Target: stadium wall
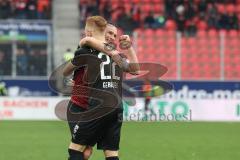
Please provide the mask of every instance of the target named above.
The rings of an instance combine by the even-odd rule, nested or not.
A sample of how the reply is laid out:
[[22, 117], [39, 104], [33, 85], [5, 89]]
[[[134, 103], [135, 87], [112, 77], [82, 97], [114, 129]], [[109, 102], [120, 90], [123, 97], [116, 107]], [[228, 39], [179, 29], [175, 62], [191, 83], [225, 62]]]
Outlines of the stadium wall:
[[[150, 104], [150, 111], [145, 113], [144, 110], [144, 98], [136, 98], [136, 106], [130, 106], [124, 103], [124, 121], [178, 121], [240, 121], [240, 100], [233, 99], [225, 100], [213, 99], [209, 100], [199, 99], [198, 100], [192, 99], [179, 99], [157, 98], [153, 98]], [[8, 97], [6, 98], [0, 98], [0, 120], [59, 120], [55, 113], [55, 108], [58, 103], [63, 100], [67, 99], [63, 97], [14, 97]]]
[[[172, 82], [174, 89], [170, 92], [158, 98], [157, 97], [152, 99], [150, 105], [150, 111], [144, 113], [144, 98], [136, 98], [136, 104], [133, 106], [126, 105], [129, 103], [124, 103], [124, 120], [127, 121], [240, 121], [240, 86], [239, 82], [181, 82], [176, 81]], [[56, 120], [58, 119], [55, 113], [55, 108], [58, 102], [68, 99], [68, 97], [61, 97], [45, 95], [45, 97], [39, 96], [35, 97], [29, 96], [27, 97], [20, 94], [20, 96], [14, 97], [0, 97], [0, 119], [5, 120]], [[43, 93], [52, 92], [49, 88], [45, 86], [45, 88], [36, 81], [30, 81], [28, 82], [25, 81], [25, 84], [33, 83], [30, 85], [26, 85], [29, 94], [38, 92], [39, 93]], [[138, 82], [132, 82], [127, 84], [131, 86]], [[11, 89], [10, 81], [6, 82]], [[35, 86], [33, 91], [29, 86]], [[47, 81], [46, 79], [45, 84], [46, 85]], [[16, 85], [16, 82], [12, 83]]]

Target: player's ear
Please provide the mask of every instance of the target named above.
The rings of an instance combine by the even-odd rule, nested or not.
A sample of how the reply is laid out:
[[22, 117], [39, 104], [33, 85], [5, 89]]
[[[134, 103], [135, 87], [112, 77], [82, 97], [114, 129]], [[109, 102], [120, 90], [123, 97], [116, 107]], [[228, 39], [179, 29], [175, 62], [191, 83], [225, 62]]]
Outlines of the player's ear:
[[87, 30], [85, 33], [87, 35], [85, 36], [92, 37], [93, 34], [92, 31]]
[[90, 31], [88, 36], [91, 37], [93, 36], [93, 32], [91, 31]]

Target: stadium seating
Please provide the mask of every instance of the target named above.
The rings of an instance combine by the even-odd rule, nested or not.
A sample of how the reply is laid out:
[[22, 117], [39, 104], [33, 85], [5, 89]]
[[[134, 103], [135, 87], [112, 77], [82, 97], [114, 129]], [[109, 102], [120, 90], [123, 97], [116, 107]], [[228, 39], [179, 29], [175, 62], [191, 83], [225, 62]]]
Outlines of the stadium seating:
[[[140, 61], [160, 63], [168, 67], [168, 73], [160, 78], [177, 79], [177, 73], [180, 68], [180, 75], [181, 79], [188, 80], [194, 79], [198, 80], [202, 79], [207, 80], [219, 80], [222, 75], [221, 69], [224, 67], [224, 75], [225, 79], [240, 79], [240, 53], [239, 55], [240, 50], [238, 46], [240, 43], [240, 32], [236, 30], [230, 30], [214, 28], [210, 26], [206, 20], [198, 17], [196, 17], [196, 22], [197, 32], [195, 37], [185, 37], [183, 33], [181, 37], [176, 36], [177, 23], [174, 20], [167, 18], [164, 27], [153, 30], [154, 29], [136, 29], [135, 32], [137, 36], [134, 37], [138, 55]], [[149, 11], [153, 11], [155, 13], [166, 13], [165, 0], [131, 0], [132, 4], [140, 6], [142, 20], [147, 15]], [[228, 2], [227, 3], [217, 2], [217, 9], [220, 14], [226, 12], [230, 14], [236, 13], [240, 19], [240, 0], [236, 0], [236, 3]], [[132, 5], [126, 0], [121, 1], [123, 3], [118, 3], [119, 1], [111, 0], [112, 5], [117, 7], [123, 4], [127, 10], [130, 10]], [[199, 3], [201, 0], [194, 0], [194, 3]], [[116, 20], [117, 15], [113, 14], [114, 20]], [[107, 0], [101, 0], [100, 3], [102, 4]], [[221, 67], [221, 62], [225, 63]], [[220, 45], [224, 42], [224, 46]]]
[[51, 19], [52, 15], [52, 0], [9, 0], [0, 0], [0, 19]]
[[240, 41], [240, 34], [234, 31], [229, 31], [229, 34], [226, 35], [225, 46], [225, 51], [224, 60], [225, 64], [224, 67], [224, 71], [226, 79], [233, 79], [231, 80], [239, 79], [240, 75], [239, 68], [240, 70], [240, 63], [239, 65], [240, 59], [240, 51], [239, 47]]
[[[225, 34], [225, 46], [223, 59], [224, 63], [224, 73], [225, 79], [232, 80], [240, 78], [240, 63], [239, 65], [240, 58], [239, 54], [240, 50], [238, 46], [240, 43], [240, 32], [233, 30], [227, 31], [223, 30], [219, 31], [212, 29], [208, 31], [202, 30], [198, 32], [196, 37], [181, 37], [180, 53], [180, 60], [181, 78], [185, 80], [215, 80], [220, 79], [221, 75], [221, 64], [220, 39], [220, 34]], [[176, 32], [171, 30], [162, 30], [164, 29], [153, 30], [149, 29], [143, 30], [138, 29], [136, 32], [137, 34], [136, 46], [139, 59], [142, 62], [150, 62], [159, 63], [166, 66], [168, 70], [167, 74], [160, 78], [173, 79], [177, 79], [177, 62], [178, 58], [177, 53], [177, 41], [180, 39], [176, 39]]]
[[[135, 33], [137, 33], [137, 49], [139, 60], [143, 62], [152, 62], [159, 63], [163, 65], [167, 66], [168, 70], [167, 74], [163, 76], [166, 78], [170, 78], [175, 79], [176, 75], [176, 41], [175, 36], [171, 35], [175, 35], [175, 31], [168, 31], [166, 32], [162, 30], [154, 30], [148, 29], [142, 32], [139, 30]], [[170, 38], [166, 38], [169, 37], [170, 35]]]

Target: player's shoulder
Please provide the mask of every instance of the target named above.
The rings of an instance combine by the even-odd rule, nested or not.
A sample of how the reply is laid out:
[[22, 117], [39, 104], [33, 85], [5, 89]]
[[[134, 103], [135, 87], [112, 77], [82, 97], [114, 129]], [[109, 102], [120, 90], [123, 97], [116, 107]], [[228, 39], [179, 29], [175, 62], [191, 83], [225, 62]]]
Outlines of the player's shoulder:
[[88, 54], [92, 54], [96, 52], [96, 50], [88, 46], [81, 46], [83, 47], [78, 46], [77, 50], [75, 52], [75, 57], [77, 55]]

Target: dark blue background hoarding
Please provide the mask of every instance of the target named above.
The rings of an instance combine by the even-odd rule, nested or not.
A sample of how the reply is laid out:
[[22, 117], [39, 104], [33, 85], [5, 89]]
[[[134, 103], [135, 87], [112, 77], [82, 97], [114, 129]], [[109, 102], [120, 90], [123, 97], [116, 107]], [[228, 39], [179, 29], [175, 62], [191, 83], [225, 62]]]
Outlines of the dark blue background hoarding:
[[[12, 87], [19, 87], [20, 90], [19, 95], [24, 96], [54, 96], [58, 95], [58, 94], [51, 90], [47, 79], [43, 80], [20, 80], [16, 79], [14, 80], [8, 79], [4, 79], [6, 80], [1, 80], [6, 83], [6, 87], [9, 89]], [[212, 81], [184, 81], [170, 81], [172, 82], [168, 82], [173, 85], [175, 91], [179, 91], [180, 90], [185, 86], [187, 86], [189, 90], [203, 90], [209, 93], [211, 93], [214, 91], [218, 90], [222, 90], [235, 91], [240, 90], [240, 82], [234, 81], [236, 82], [232, 82]], [[130, 86], [132, 87], [136, 86], [140, 86], [143, 84], [142, 81], [127, 81], [126, 83]]]

